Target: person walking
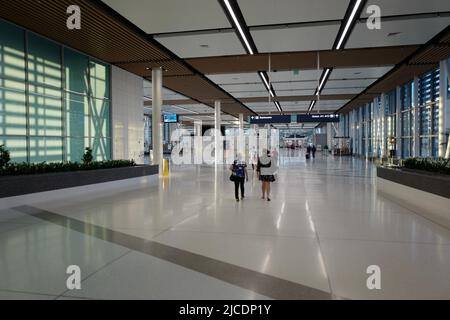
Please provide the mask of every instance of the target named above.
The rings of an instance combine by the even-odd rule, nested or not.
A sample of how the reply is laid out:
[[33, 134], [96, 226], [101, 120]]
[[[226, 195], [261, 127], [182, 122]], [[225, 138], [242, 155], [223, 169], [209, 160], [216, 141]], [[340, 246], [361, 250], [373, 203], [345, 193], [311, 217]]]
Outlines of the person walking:
[[262, 198], [263, 200], [267, 199], [267, 201], [271, 201], [270, 195], [271, 191], [271, 187], [270, 183], [275, 182], [274, 170], [274, 166], [271, 157], [270, 153], [267, 149], [263, 149], [263, 154], [258, 160], [257, 172], [259, 179], [262, 183]]
[[[235, 186], [235, 198], [237, 202], [239, 202], [242, 198], [242, 201], [245, 197], [245, 181], [249, 182], [248, 181], [248, 176], [247, 165], [245, 161], [241, 160], [235, 160], [231, 166], [230, 169], [232, 171], [232, 175], [230, 179], [234, 182]], [[241, 199], [239, 198], [239, 189], [240, 187], [241, 195]]]
[[317, 150], [316, 146], [313, 144], [311, 149], [313, 158], [314, 160], [316, 155]]

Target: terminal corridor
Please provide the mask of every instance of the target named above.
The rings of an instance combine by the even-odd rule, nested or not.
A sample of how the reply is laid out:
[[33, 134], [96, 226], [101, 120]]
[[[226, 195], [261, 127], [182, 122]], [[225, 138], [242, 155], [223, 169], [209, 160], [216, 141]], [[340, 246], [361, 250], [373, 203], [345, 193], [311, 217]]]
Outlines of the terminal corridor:
[[[382, 195], [376, 190], [375, 167], [371, 162], [349, 158], [323, 157], [320, 153], [315, 160], [305, 161], [302, 151], [294, 154], [283, 152], [280, 158], [280, 169], [273, 187], [272, 202], [261, 200], [260, 185], [249, 168], [250, 181], [246, 185], [247, 192], [245, 200], [238, 203], [234, 201], [234, 185], [228, 180], [229, 172], [226, 167], [203, 166], [173, 167], [170, 178], [146, 178], [104, 184], [95, 188], [77, 188], [7, 199], [0, 206], [0, 299], [280, 299], [444, 299], [450, 297], [450, 231], [424, 218]], [[81, 290], [69, 292], [66, 288], [66, 269], [68, 265], [79, 265], [83, 278]], [[372, 265], [380, 266], [382, 290], [367, 291], [367, 268]]]

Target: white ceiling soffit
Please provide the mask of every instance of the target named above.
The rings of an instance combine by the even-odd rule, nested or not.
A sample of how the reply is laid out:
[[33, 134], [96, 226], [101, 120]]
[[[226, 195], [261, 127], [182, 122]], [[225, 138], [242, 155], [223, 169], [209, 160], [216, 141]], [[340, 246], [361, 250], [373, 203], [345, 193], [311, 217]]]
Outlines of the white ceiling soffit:
[[266, 96], [269, 97], [269, 93], [265, 89], [261, 91], [253, 91], [233, 92], [232, 95], [233, 96], [236, 98], [240, 98], [255, 97], [262, 97]]
[[358, 94], [362, 92], [367, 87], [355, 88], [328, 88], [326, 86], [322, 92], [322, 95], [342, 94]]
[[294, 90], [276, 90], [277, 95], [281, 97], [282, 96], [298, 96], [309, 95], [313, 95], [315, 92], [316, 88], [312, 89], [308, 89]]
[[[450, 17], [436, 17], [432, 18], [391, 21], [381, 21], [381, 30], [369, 30], [365, 23], [358, 23], [355, 28], [346, 46], [347, 49], [352, 48], [363, 48], [368, 47], [391, 46], [408, 45], [419, 44], [424, 44], [450, 24]], [[389, 34], [400, 32], [398, 34], [390, 37]]]
[[344, 16], [349, 3], [349, 0], [336, 0], [334, 1], [326, 0], [240, 0], [238, 2], [246, 21], [249, 26], [259, 25], [288, 23], [305, 22], [331, 20], [342, 19]]
[[221, 85], [222, 88], [232, 94], [235, 93], [243, 92], [258, 91], [263, 91], [265, 90], [265, 86], [263, 85], [261, 81], [259, 83], [247, 84], [231, 84]]
[[183, 0], [118, 0], [102, 0], [108, 5], [132, 22], [141, 29], [147, 33], [151, 34], [160, 33], [210, 29], [221, 28], [229, 28], [230, 25], [221, 7], [217, 1], [207, 0], [197, 0], [193, 1]]
[[340, 80], [331, 80], [331, 79], [327, 81], [326, 89], [327, 88], [337, 88], [358, 87], [367, 87], [377, 80], [378, 79], [360, 79]]
[[[180, 94], [174, 92], [169, 89], [165, 88], [164, 87], [162, 92], [163, 98], [163, 100], [183, 100], [190, 99]], [[144, 97], [152, 98], [152, 82], [145, 80], [144, 81]]]
[[331, 74], [330, 80], [337, 79], [343, 79], [366, 78], [375, 78], [377, 79], [383, 76], [394, 67], [390, 66], [388, 67], [379, 67], [357, 68], [335, 68]]
[[272, 72], [268, 73], [269, 75], [270, 81], [274, 82], [287, 81], [298, 81], [311, 80], [318, 81], [320, 78], [322, 74], [323, 70], [321, 68], [318, 72], [318, 70], [302, 70], [290, 71]]
[[257, 83], [261, 82], [261, 79], [257, 73], [245, 73], [241, 74], [228, 74], [216, 75], [212, 75], [206, 76], [215, 83], [219, 85], [226, 84], [247, 83]]
[[257, 30], [252, 30], [251, 33], [258, 49], [260, 53], [277, 52], [311, 51], [318, 50], [327, 50], [331, 49], [339, 30], [340, 25], [319, 26], [308, 26], [284, 28]]
[[316, 89], [318, 85], [318, 82], [314, 80], [309, 80], [311, 81], [291, 82], [276, 82], [272, 83], [274, 87], [275, 91], [282, 90], [291, 90]]
[[246, 53], [236, 34], [232, 31], [228, 32], [213, 33], [201, 34], [190, 34], [155, 37], [155, 39], [167, 48], [182, 58], [191, 58], [215, 56], [238, 55], [244, 54]]
[[[450, 1], [446, 0], [382, 0], [372, 0], [368, 2], [367, 6], [372, 5], [377, 5], [380, 7], [382, 15], [385, 16], [401, 15], [410, 14], [426, 13], [441, 12], [450, 11]], [[368, 15], [365, 9], [362, 14], [362, 17], [367, 17]]]

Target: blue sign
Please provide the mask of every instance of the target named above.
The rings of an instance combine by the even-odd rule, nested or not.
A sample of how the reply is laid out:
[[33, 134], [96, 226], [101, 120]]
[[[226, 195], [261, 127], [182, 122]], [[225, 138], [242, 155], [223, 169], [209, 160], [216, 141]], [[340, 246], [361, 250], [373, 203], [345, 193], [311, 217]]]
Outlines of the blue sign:
[[309, 123], [313, 122], [313, 123], [334, 122], [339, 122], [340, 118], [339, 114], [313, 114], [305, 115], [307, 114], [303, 115], [298, 115], [297, 120], [298, 123]]
[[176, 114], [164, 114], [164, 123], [177, 123], [178, 121], [178, 115]]

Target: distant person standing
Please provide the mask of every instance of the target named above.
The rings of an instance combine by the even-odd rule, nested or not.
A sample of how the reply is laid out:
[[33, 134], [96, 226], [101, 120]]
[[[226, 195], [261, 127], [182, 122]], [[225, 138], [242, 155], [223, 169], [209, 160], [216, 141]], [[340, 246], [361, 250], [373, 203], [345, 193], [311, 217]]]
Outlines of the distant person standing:
[[270, 183], [275, 182], [274, 169], [274, 165], [272, 161], [270, 153], [267, 149], [263, 149], [263, 154], [258, 160], [257, 172], [259, 177], [259, 179], [262, 183], [262, 199], [265, 200], [267, 195], [267, 201], [271, 201], [270, 195], [271, 189]]
[[238, 203], [240, 201], [239, 194], [239, 189], [240, 187], [242, 201], [245, 197], [245, 181], [248, 181], [248, 176], [247, 165], [245, 161], [241, 160], [235, 160], [229, 169], [233, 172], [231, 178], [235, 185], [235, 198]]
[[316, 146], [314, 144], [311, 149], [313, 158], [315, 158], [315, 157], [317, 150]]

